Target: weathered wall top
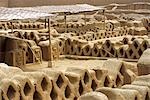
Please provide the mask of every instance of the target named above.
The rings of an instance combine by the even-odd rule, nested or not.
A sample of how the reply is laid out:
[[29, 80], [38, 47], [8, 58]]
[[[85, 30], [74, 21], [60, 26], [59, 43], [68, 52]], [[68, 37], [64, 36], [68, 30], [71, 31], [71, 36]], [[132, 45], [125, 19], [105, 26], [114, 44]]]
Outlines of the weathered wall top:
[[94, 5], [104, 5], [112, 3], [124, 3], [128, 4], [126, 3], [141, 2], [150, 2], [150, 0], [0, 0], [0, 6], [4, 6], [8, 7], [6, 6], [13, 7], [23, 6], [21, 7], [26, 6], [33, 6], [48, 5], [57, 5], [62, 4], [60, 5], [67, 4], [73, 4], [82, 3], [86, 3]]

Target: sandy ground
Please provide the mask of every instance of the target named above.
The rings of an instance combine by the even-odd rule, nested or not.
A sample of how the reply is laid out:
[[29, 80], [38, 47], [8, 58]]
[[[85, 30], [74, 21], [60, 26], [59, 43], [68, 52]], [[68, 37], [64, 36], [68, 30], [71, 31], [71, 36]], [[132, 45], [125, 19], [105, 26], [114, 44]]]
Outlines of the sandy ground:
[[[77, 60], [69, 59], [63, 58], [65, 59], [60, 59], [52, 62], [54, 70], [55, 69], [60, 70], [64, 70], [68, 67], [86, 67], [84, 68], [92, 67], [101, 66], [105, 60]], [[40, 64], [28, 64], [24, 67], [23, 68], [24, 71], [31, 71], [43, 68], [47, 68], [48, 66], [48, 62], [46, 61], [44, 61]]]
[[[105, 61], [107, 60], [99, 60], [95, 59], [91, 60], [78, 60], [63, 58], [64, 59], [60, 59], [52, 62], [53, 64], [53, 69], [58, 70], [65, 71], [67, 67], [82, 67], [86, 68], [93, 67], [102, 66], [104, 62]], [[24, 71], [32, 71], [44, 68], [47, 68], [48, 66], [48, 62], [46, 61], [44, 61], [40, 64], [29, 64], [24, 67], [23, 68]], [[131, 62], [129, 63], [137, 64], [137, 62]], [[111, 59], [115, 59], [117, 58], [113, 58]]]

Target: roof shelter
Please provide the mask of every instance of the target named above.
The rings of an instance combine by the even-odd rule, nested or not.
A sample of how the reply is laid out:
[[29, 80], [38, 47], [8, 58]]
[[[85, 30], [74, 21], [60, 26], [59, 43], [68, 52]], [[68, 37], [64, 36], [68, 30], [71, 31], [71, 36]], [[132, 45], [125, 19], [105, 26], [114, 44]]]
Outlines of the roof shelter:
[[88, 4], [77, 4], [75, 5], [62, 5], [48, 6], [41, 6], [31, 7], [27, 7], [15, 8], [18, 9], [24, 9], [34, 11], [44, 12], [47, 13], [56, 14], [56, 13], [61, 15], [62, 14], [75, 14], [87, 12], [91, 12], [95, 11], [104, 10], [104, 8], [100, 7], [93, 6]]
[[49, 17], [56, 16], [54, 14], [50, 14], [42, 12], [27, 10], [22, 9], [8, 8], [0, 7], [0, 21], [7, 21], [16, 20], [31, 19], [37, 19], [43, 17]]

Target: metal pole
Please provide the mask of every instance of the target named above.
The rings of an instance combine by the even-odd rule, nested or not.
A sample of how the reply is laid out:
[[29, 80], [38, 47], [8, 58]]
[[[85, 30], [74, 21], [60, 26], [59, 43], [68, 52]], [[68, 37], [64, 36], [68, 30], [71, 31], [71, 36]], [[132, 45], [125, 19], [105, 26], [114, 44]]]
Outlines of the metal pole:
[[50, 24], [50, 17], [48, 20], [48, 26], [49, 38], [49, 56], [48, 67], [52, 67], [52, 59], [53, 61], [52, 55], [52, 51], [51, 38], [50, 28], [51, 24], [50, 26], [51, 22]]

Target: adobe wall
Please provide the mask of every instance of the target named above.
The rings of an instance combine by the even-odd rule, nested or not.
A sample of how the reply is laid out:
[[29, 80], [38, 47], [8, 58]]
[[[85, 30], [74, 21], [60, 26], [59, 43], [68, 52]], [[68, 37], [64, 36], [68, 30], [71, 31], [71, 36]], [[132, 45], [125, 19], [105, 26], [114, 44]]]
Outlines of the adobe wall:
[[0, 6], [3, 7], [8, 7], [8, 0], [0, 0]]
[[[9, 0], [9, 7], [25, 6], [32, 6], [47, 5], [54, 5], [63, 4], [61, 5], [66, 4], [70, 4], [83, 3], [87, 3], [95, 5], [104, 5], [112, 3], [126, 3], [141, 2], [150, 2], [150, 0]], [[5, 0], [0, 0], [1, 1], [7, 1]]]

